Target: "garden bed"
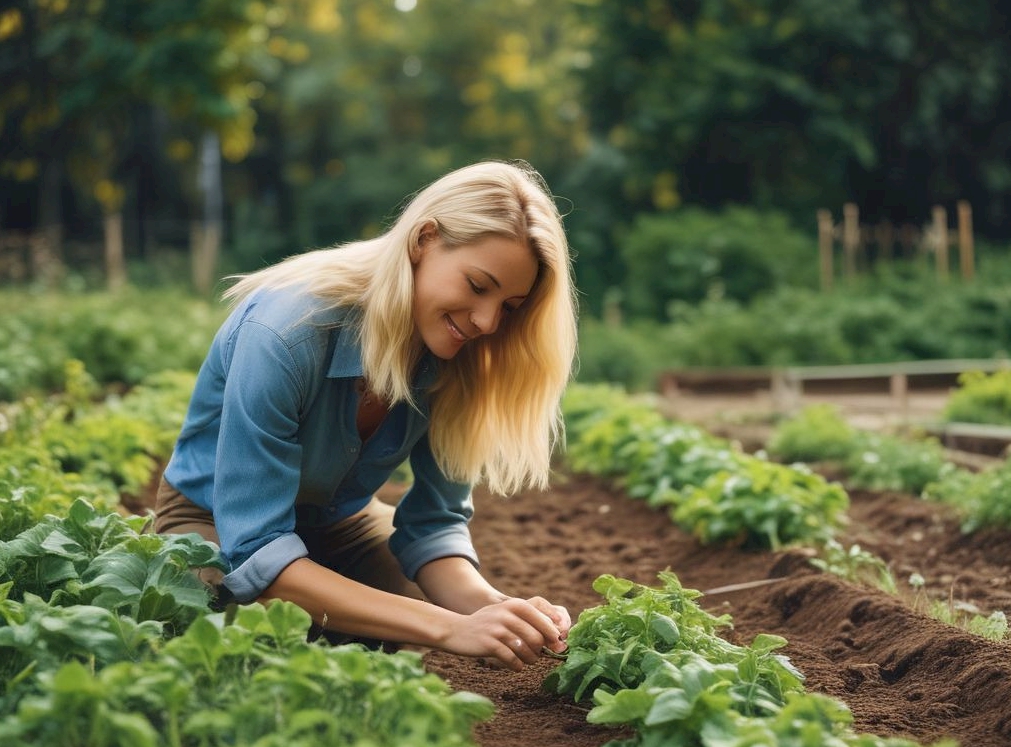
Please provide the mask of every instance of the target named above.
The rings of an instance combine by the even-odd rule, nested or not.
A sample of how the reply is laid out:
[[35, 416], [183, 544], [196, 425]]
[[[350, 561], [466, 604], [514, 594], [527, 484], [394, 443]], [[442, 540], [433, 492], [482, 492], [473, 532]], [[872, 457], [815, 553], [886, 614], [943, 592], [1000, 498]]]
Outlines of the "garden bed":
[[[521, 596], [540, 593], [567, 607], [573, 615], [602, 601], [590, 586], [596, 576], [607, 573], [654, 585], [657, 572], [670, 567], [687, 587], [705, 590], [746, 581], [783, 576], [788, 578], [767, 586], [703, 597], [701, 604], [714, 613], [730, 613], [736, 626], [725, 635], [736, 643], [749, 643], [757, 633], [776, 633], [790, 640], [785, 653], [806, 676], [806, 688], [844, 700], [854, 712], [856, 730], [911, 738], [927, 743], [949, 735], [968, 747], [1011, 745], [1011, 645], [993, 643], [928, 617], [907, 580], [912, 572], [923, 576], [928, 597], [971, 603], [984, 614], [1011, 608], [1011, 533], [985, 531], [966, 537], [944, 508], [905, 495], [851, 491], [851, 522], [841, 541], [855, 543], [888, 561], [900, 586], [899, 597], [852, 584], [812, 568], [802, 552], [752, 552], [730, 547], [704, 547], [672, 524], [665, 515], [593, 479], [559, 479], [552, 490], [499, 499], [480, 493], [472, 529], [486, 575], [503, 590]], [[478, 727], [476, 738], [483, 747], [597, 746], [624, 733], [585, 723], [587, 709], [542, 691], [539, 684], [555, 662], [546, 659], [518, 674], [481, 661], [428, 651], [425, 665], [456, 688], [488, 695], [498, 707], [495, 719]]]

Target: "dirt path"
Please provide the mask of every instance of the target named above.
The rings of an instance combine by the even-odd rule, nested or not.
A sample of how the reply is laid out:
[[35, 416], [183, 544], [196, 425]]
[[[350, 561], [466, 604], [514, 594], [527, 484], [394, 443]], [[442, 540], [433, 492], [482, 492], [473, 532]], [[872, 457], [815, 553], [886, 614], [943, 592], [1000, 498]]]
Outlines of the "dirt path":
[[[856, 729], [885, 736], [902, 735], [926, 742], [953, 735], [966, 747], [1011, 746], [1011, 645], [995, 644], [935, 621], [911, 608], [914, 598], [907, 584], [904, 598], [847, 583], [812, 568], [801, 553], [753, 553], [731, 548], [703, 548], [661, 514], [594, 480], [560, 478], [550, 492], [525, 494], [506, 499], [478, 495], [473, 532], [486, 575], [503, 590], [518, 595], [542, 594], [568, 607], [573, 614], [601, 602], [589, 584], [603, 572], [653, 585], [658, 571], [671, 567], [686, 586], [703, 590], [752, 579], [787, 576], [786, 580], [765, 587], [704, 598], [704, 606], [716, 613], [730, 612], [736, 626], [726, 637], [743, 644], [761, 632], [781, 634], [791, 642], [785, 652], [806, 676], [808, 689], [827, 693], [846, 702], [854, 712]], [[986, 532], [963, 538], [954, 519], [936, 507], [903, 495], [852, 493], [851, 523], [845, 541], [856, 542], [887, 560], [901, 583], [914, 571], [924, 576], [930, 596], [972, 603], [983, 612], [1011, 609], [1011, 533]], [[547, 659], [517, 675], [482, 662], [429, 651], [425, 664], [457, 688], [485, 694], [497, 703], [497, 716], [476, 731], [481, 747], [599, 746], [621, 733], [585, 724], [586, 709], [540, 691], [540, 683], [553, 664]]]

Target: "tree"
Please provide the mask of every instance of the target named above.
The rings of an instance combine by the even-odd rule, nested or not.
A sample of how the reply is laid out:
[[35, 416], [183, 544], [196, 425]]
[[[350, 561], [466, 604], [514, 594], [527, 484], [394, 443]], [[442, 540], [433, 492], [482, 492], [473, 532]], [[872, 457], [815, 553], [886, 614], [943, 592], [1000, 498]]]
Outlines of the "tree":
[[[86, 3], [61, 0], [18, 0], [0, 16], [0, 157], [0, 171], [7, 177], [37, 184], [40, 209], [35, 222], [44, 226], [58, 225], [63, 211], [60, 203], [65, 176], [78, 194], [99, 204], [106, 219], [106, 243], [112, 280], [119, 276], [117, 248], [121, 251], [122, 238], [114, 236], [132, 173], [144, 173], [143, 164], [152, 158], [152, 143], [134, 138], [153, 110], [173, 121], [185, 120], [220, 133], [225, 154], [237, 158], [245, 154], [252, 141], [253, 114], [246, 87], [251, 73], [243, 58], [251, 24], [247, 15], [250, 0], [197, 0], [185, 3], [138, 3], [127, 0], [92, 0]], [[133, 153], [124, 148], [133, 142]]]
[[[1002, 155], [1011, 147], [1011, 131], [994, 125], [1011, 115], [1011, 45], [1004, 6], [981, 0], [955, 4], [939, 0], [644, 0], [632, 3], [582, 0], [583, 21], [596, 30], [582, 82], [593, 134], [621, 152], [630, 165], [622, 194], [630, 211], [668, 209], [679, 200], [714, 207], [734, 201], [789, 209], [809, 222], [815, 208], [857, 200], [869, 218], [922, 219], [933, 200], [967, 198], [980, 208], [980, 228], [1011, 236], [1011, 171]], [[676, 194], [662, 188], [673, 181]]]

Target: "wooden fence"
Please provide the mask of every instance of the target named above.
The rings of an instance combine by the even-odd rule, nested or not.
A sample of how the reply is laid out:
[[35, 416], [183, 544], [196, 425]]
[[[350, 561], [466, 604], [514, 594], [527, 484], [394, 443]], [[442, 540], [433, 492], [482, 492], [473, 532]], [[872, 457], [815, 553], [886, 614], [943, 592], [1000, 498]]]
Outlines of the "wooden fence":
[[964, 279], [973, 279], [975, 272], [975, 254], [971, 205], [966, 201], [958, 201], [956, 208], [956, 226], [950, 228], [947, 208], [939, 205], [932, 209], [931, 221], [922, 227], [911, 225], [896, 226], [888, 221], [872, 225], [860, 225], [858, 205], [850, 202], [843, 206], [841, 222], [836, 223], [830, 210], [824, 209], [817, 211], [821, 287], [826, 290], [831, 289], [836, 275], [836, 242], [841, 246], [841, 271], [844, 278], [851, 278], [870, 264], [872, 257], [876, 261], [889, 261], [899, 256], [912, 257], [932, 257], [938, 277], [946, 279], [950, 276], [949, 257], [952, 246], [958, 246], [959, 272]]
[[[68, 267], [102, 267], [107, 287], [114, 290], [127, 282], [127, 258], [125, 248], [123, 216], [117, 213], [105, 216], [101, 228], [101, 239], [87, 241], [65, 240], [62, 227], [28, 233], [0, 230], [0, 283], [35, 283], [54, 288], [65, 275]], [[181, 239], [177, 236], [172, 246], [178, 249], [188, 248], [191, 262], [191, 282], [198, 293], [207, 294], [212, 290], [216, 277], [222, 239], [221, 224], [206, 224], [200, 220], [185, 225], [189, 229], [188, 237]], [[172, 222], [177, 235], [180, 222]]]

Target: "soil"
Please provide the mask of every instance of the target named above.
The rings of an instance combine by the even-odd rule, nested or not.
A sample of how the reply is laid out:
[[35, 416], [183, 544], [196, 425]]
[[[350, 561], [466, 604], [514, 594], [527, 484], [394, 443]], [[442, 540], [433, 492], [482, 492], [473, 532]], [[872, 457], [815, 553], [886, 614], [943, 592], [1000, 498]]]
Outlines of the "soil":
[[[825, 693], [845, 702], [853, 712], [855, 730], [885, 736], [903, 736], [926, 744], [951, 736], [967, 747], [1011, 746], [1011, 645], [991, 642], [926, 615], [927, 598], [974, 606], [982, 615], [997, 610], [1011, 611], [1011, 532], [990, 530], [963, 537], [956, 518], [942, 508], [907, 495], [851, 491], [851, 521], [842, 542], [857, 544], [888, 561], [900, 588], [899, 595], [848, 582], [812, 567], [803, 551], [755, 552], [733, 547], [704, 547], [672, 524], [665, 514], [622, 495], [620, 490], [589, 478], [559, 476], [551, 490], [502, 498], [478, 493], [472, 531], [485, 575], [502, 590], [518, 596], [541, 595], [568, 608], [572, 616], [601, 602], [590, 583], [604, 572], [653, 585], [660, 570], [672, 569], [686, 587], [704, 590], [758, 579], [783, 578], [767, 586], [704, 596], [699, 602], [713, 613], [730, 613], [735, 626], [724, 633], [731, 642], [746, 644], [761, 632], [780, 634], [790, 641], [785, 653], [806, 677], [807, 690]], [[594, 747], [631, 734], [585, 723], [588, 706], [543, 691], [540, 683], [556, 662], [546, 658], [516, 674], [483, 661], [430, 651], [424, 655], [427, 668], [443, 677], [456, 689], [480, 693], [495, 701], [496, 717], [477, 727], [475, 737], [481, 747]], [[927, 581], [918, 593], [906, 581], [914, 571]]]

